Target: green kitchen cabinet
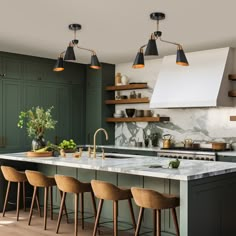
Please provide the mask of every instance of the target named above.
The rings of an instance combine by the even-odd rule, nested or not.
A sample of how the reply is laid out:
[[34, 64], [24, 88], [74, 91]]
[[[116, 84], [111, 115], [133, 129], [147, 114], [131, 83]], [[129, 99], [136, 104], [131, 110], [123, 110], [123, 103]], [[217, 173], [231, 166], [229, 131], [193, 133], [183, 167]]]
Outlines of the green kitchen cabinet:
[[105, 87], [114, 83], [115, 71], [115, 66], [111, 64], [102, 63], [102, 70], [94, 70], [87, 67], [86, 92], [86, 133], [85, 137], [87, 144], [93, 144], [93, 136], [95, 131], [99, 128], [103, 128], [107, 130], [109, 137], [108, 141], [105, 140], [105, 134], [97, 134], [97, 144], [114, 144], [114, 128], [115, 130], [114, 124], [108, 123], [105, 121], [106, 117], [112, 116], [114, 112], [115, 108], [114, 106], [109, 106], [105, 105], [105, 100], [111, 98], [115, 94], [105, 92]]
[[5, 151], [14, 152], [19, 150], [22, 144], [22, 139], [20, 130], [17, 126], [18, 119], [19, 113], [22, 108], [22, 99], [21, 95], [22, 91], [22, 81], [14, 79], [10, 79], [4, 76], [0, 81], [0, 92], [2, 96], [0, 98], [0, 141], [1, 152]]

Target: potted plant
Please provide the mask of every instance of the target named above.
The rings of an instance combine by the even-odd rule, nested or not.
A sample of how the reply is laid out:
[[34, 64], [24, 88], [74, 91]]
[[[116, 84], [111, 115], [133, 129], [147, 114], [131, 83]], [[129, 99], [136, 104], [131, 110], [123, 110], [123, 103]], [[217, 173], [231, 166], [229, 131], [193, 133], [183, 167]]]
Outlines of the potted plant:
[[40, 149], [46, 145], [44, 138], [45, 131], [50, 129], [54, 129], [57, 122], [57, 121], [53, 119], [51, 114], [53, 107], [53, 106], [49, 108], [45, 111], [43, 107], [36, 106], [38, 107], [33, 107], [27, 111], [21, 111], [19, 116], [19, 120], [17, 125], [19, 128], [23, 128], [25, 126], [29, 137], [33, 138], [32, 143], [32, 150], [34, 151]]
[[77, 149], [77, 144], [75, 143], [73, 139], [69, 139], [71, 140], [63, 140], [58, 146], [66, 152], [75, 152]]

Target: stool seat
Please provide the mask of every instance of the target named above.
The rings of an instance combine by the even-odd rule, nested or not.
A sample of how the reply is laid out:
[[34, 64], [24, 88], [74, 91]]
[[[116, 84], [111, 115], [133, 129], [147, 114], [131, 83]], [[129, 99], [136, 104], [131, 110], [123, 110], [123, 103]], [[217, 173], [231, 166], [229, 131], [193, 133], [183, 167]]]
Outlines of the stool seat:
[[[10, 188], [12, 182], [16, 183], [18, 184], [17, 189], [17, 198], [16, 205], [17, 203], [16, 212], [16, 216], [17, 222], [19, 219], [19, 208], [20, 202], [19, 204], [20, 198], [20, 194], [21, 182], [23, 186], [23, 207], [25, 212], [26, 210], [26, 204], [25, 185], [26, 181], [27, 183], [27, 178], [25, 173], [17, 170], [15, 168], [8, 166], [1, 166], [1, 170], [4, 177], [8, 182], [6, 194], [3, 209], [3, 218], [5, 215], [6, 207], [7, 205]], [[38, 198], [36, 199], [38, 208], [39, 210], [39, 205]]]
[[92, 180], [91, 182], [93, 189], [94, 192], [97, 198], [107, 200], [111, 200], [115, 201], [120, 200], [126, 200], [132, 198], [132, 194], [130, 189], [124, 188], [122, 187], [120, 188], [110, 183], [102, 181], [96, 180]]
[[177, 236], [179, 236], [179, 230], [176, 213], [175, 208], [179, 206], [179, 198], [174, 195], [161, 193], [158, 192], [150, 189], [146, 189], [142, 188], [132, 187], [131, 190], [135, 202], [140, 208], [140, 209], [137, 227], [136, 229], [135, 236], [138, 236], [139, 234], [140, 229], [143, 215], [144, 208], [146, 208], [153, 209], [154, 225], [154, 235], [161, 236], [161, 210], [164, 209], [171, 209]]
[[91, 193], [92, 204], [94, 212], [94, 217], [96, 217], [96, 212], [97, 214], [96, 208], [96, 204], [94, 196], [91, 185], [90, 183], [84, 183], [74, 178], [69, 176], [59, 175], [55, 175], [55, 180], [58, 188], [62, 193], [62, 197], [61, 201], [60, 208], [57, 225], [56, 233], [58, 233], [62, 216], [62, 213], [66, 198], [66, 193], [73, 193], [75, 198], [75, 204], [74, 202], [75, 207], [74, 218], [75, 223], [74, 224], [75, 226], [74, 235], [77, 236], [78, 230], [78, 206], [79, 194], [80, 196], [80, 201], [81, 205], [80, 205], [82, 225], [82, 229], [84, 229], [84, 193], [89, 192], [87, 193]]
[[118, 201], [123, 200], [128, 200], [129, 208], [133, 225], [134, 229], [136, 228], [136, 224], [131, 200], [132, 198], [132, 194], [130, 189], [122, 188], [120, 188], [110, 183], [98, 180], [92, 180], [91, 183], [95, 196], [100, 199], [98, 209], [97, 215], [94, 227], [93, 236], [96, 236], [98, 226], [102, 208], [104, 200], [112, 200], [113, 202], [113, 235], [116, 236], [118, 235], [118, 227], [117, 223], [118, 213]]
[[134, 197], [135, 202], [139, 207], [155, 209], [165, 209], [174, 208], [178, 206], [179, 206], [179, 198], [174, 195], [160, 193], [156, 191], [148, 189], [145, 189], [133, 187], [132, 189], [132, 193]]
[[47, 214], [48, 196], [49, 193], [50, 197], [50, 211], [51, 219], [53, 219], [53, 198], [52, 187], [57, 185], [56, 184], [54, 177], [50, 176], [47, 176], [40, 172], [36, 171], [26, 170], [25, 172], [29, 183], [34, 187], [34, 191], [31, 205], [28, 223], [28, 225], [30, 225], [32, 217], [33, 211], [33, 206], [37, 195], [37, 191], [38, 187], [43, 187], [44, 189], [44, 230], [46, 230], [47, 222]]

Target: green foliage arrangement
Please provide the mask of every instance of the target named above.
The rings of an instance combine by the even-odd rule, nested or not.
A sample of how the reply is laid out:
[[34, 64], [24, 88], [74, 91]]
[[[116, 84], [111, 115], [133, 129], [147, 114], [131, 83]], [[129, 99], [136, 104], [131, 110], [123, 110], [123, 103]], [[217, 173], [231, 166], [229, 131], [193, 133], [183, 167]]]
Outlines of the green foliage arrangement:
[[43, 136], [45, 131], [46, 130], [50, 129], [54, 129], [57, 122], [57, 121], [52, 118], [51, 112], [53, 108], [53, 106], [49, 108], [45, 111], [43, 107], [36, 106], [38, 107], [33, 107], [27, 111], [21, 111], [19, 116], [19, 120], [17, 126], [20, 128], [24, 128], [22, 127], [26, 126], [27, 132], [29, 137], [35, 138], [39, 138]]
[[75, 143], [73, 139], [69, 139], [71, 140], [64, 140], [58, 145], [59, 147], [60, 148], [65, 150], [70, 149], [75, 150], [77, 146], [77, 144]]

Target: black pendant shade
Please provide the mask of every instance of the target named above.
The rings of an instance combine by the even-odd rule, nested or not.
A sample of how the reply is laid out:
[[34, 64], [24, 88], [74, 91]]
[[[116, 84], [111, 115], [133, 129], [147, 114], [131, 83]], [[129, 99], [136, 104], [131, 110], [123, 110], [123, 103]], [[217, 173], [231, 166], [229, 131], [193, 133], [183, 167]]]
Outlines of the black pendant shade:
[[64, 69], [64, 62], [62, 57], [61, 56], [59, 57], [58, 58], [54, 67], [53, 71], [58, 72], [65, 70]]
[[74, 51], [74, 47], [70, 44], [67, 48], [64, 58], [65, 61], [69, 61], [76, 60], [75, 54]]
[[69, 44], [66, 51], [61, 52], [60, 57], [59, 57], [53, 70], [54, 71], [62, 71], [64, 70], [63, 61], [63, 54], [64, 56], [64, 61], [75, 61], [76, 59], [74, 51], [74, 48], [81, 49], [79, 50], [84, 50], [88, 52], [92, 53], [91, 60], [90, 68], [95, 69], [100, 69], [101, 67], [101, 65], [98, 59], [94, 50], [79, 46], [79, 41], [76, 37], [76, 32], [82, 28], [83, 27], [79, 24], [75, 23], [74, 24], [70, 24], [68, 28], [72, 31], [74, 32], [74, 38]]
[[142, 48], [137, 54], [134, 62], [132, 67], [136, 69], [139, 68], [143, 68], [144, 66], [144, 56]]
[[159, 55], [158, 52], [155, 38], [153, 38], [153, 35], [152, 35], [147, 45], [145, 52], [145, 56], [149, 56], [153, 55], [157, 56]]
[[159, 30], [159, 21], [165, 19], [165, 14], [161, 12], [154, 12], [150, 14], [150, 19], [156, 21], [157, 25], [157, 30], [152, 33], [148, 43], [140, 47], [140, 50], [136, 56], [135, 60], [132, 67], [135, 68], [143, 68], [144, 66], [144, 60], [143, 49], [146, 48], [145, 51], [145, 56], [159, 56], [156, 41], [158, 40], [161, 42], [173, 45], [177, 47], [176, 64], [183, 66], [188, 66], [189, 64], [188, 62], [181, 44], [174, 42], [162, 39], [162, 31]]
[[188, 66], [189, 64], [186, 57], [183, 49], [181, 48], [183, 47], [178, 47], [177, 51], [176, 60], [176, 64], [183, 66]]
[[93, 54], [91, 57], [91, 61], [90, 68], [95, 69], [100, 69], [101, 67], [101, 65], [98, 59], [96, 54]]

